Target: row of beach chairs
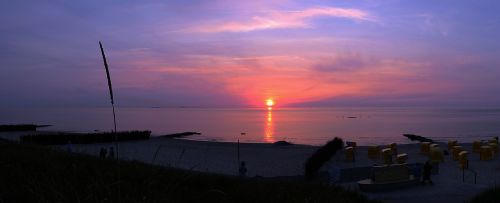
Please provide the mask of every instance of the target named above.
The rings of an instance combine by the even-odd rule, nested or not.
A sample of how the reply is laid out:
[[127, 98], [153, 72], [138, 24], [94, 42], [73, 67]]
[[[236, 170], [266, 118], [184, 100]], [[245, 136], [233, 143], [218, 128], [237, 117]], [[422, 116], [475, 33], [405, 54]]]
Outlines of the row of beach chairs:
[[[398, 153], [396, 142], [385, 146], [369, 146], [367, 152], [368, 159], [378, 159], [382, 158], [384, 164], [394, 164], [393, 158], [395, 158], [395, 163], [402, 164], [406, 163], [408, 159], [408, 153]], [[498, 139], [492, 139], [494, 140], [482, 141], [477, 141], [473, 142], [472, 151], [480, 155], [480, 160], [492, 160], [499, 152]], [[444, 162], [444, 151], [437, 143], [421, 142], [420, 149], [421, 154], [428, 155], [430, 163], [440, 163]], [[448, 149], [454, 160], [459, 162], [459, 168], [464, 169], [468, 168], [468, 161], [469, 151], [465, 150], [462, 146], [460, 146], [456, 140], [448, 141]], [[355, 154], [356, 142], [347, 142], [347, 146], [345, 148], [345, 161], [350, 162], [355, 162]]]
[[[498, 144], [498, 140], [494, 139], [493, 140], [483, 141], [474, 141], [472, 145], [472, 152], [475, 153], [479, 154], [480, 161], [481, 160], [485, 160], [483, 161], [491, 160], [495, 157], [498, 156], [499, 149]], [[462, 146], [458, 145], [457, 141], [450, 141], [449, 140], [448, 145], [449, 150], [453, 153], [453, 159], [456, 160], [460, 161], [464, 158], [460, 158], [463, 156], [467, 157], [468, 152]], [[462, 152], [466, 152], [462, 155], [461, 154]]]
[[[396, 163], [401, 164], [407, 163], [406, 162], [409, 156], [405, 153], [398, 154], [397, 145], [396, 143], [392, 143], [386, 146], [369, 146], [368, 149], [368, 154], [367, 154], [369, 159], [379, 159], [382, 157], [384, 165], [385, 164], [393, 164], [393, 157], [397, 158], [396, 159]], [[351, 142], [347, 143], [347, 147], [345, 149], [345, 160], [348, 162], [354, 162], [355, 160], [355, 150], [356, 144]]]
[[[416, 184], [418, 181], [411, 173], [409, 167], [407, 166], [408, 154], [406, 153], [398, 153], [397, 143], [393, 143], [383, 146], [369, 146], [367, 153], [369, 159], [373, 159], [375, 160], [382, 159], [383, 163], [382, 165], [377, 165], [373, 166], [370, 178], [358, 181], [358, 185], [361, 191], [373, 192], [391, 190]], [[395, 163], [393, 160], [395, 157]]]
[[[397, 144], [393, 143], [386, 146], [369, 146], [367, 156], [371, 159], [383, 159], [383, 165], [374, 165], [372, 168], [372, 173], [370, 178], [358, 181], [359, 188], [363, 191], [370, 191], [372, 192], [396, 189], [404, 186], [417, 184], [420, 180], [412, 175], [406, 163], [408, 156], [406, 153], [402, 153], [398, 154], [397, 148]], [[493, 140], [473, 142], [472, 152], [479, 154], [481, 160], [492, 160], [499, 152], [497, 139]], [[436, 164], [444, 162], [444, 151], [437, 143], [422, 142], [420, 146], [420, 153], [428, 156], [429, 160], [432, 164]], [[465, 150], [464, 147], [460, 146], [456, 140], [448, 142], [448, 151], [452, 154], [453, 160], [458, 161], [458, 165], [460, 169], [467, 169], [469, 166], [469, 151]], [[346, 160], [354, 161], [355, 145], [348, 145], [346, 148]], [[393, 163], [392, 158], [396, 157], [397, 164]], [[352, 155], [352, 160], [350, 159]]]
[[444, 162], [444, 153], [440, 146], [438, 144], [434, 143], [426, 142], [422, 142], [420, 146], [420, 152], [425, 155], [428, 155], [430, 163], [439, 163]]

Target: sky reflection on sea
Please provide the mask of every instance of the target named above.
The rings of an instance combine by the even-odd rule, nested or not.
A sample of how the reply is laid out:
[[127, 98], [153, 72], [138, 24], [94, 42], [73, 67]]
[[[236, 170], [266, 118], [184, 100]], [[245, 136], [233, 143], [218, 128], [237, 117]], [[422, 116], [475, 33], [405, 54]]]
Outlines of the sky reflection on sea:
[[[351, 141], [356, 141], [361, 144], [380, 144], [394, 141], [402, 143], [410, 142], [402, 134], [411, 133], [434, 138], [438, 140], [457, 139], [461, 141], [471, 141], [475, 139], [484, 139], [500, 135], [500, 111], [491, 109], [443, 109], [421, 108], [274, 108], [270, 110], [266, 109], [202, 108], [117, 108], [117, 120], [118, 130], [138, 130], [147, 129], [152, 130], [153, 135], [158, 135], [188, 131], [197, 131], [203, 134], [192, 136], [187, 139], [229, 142], [235, 142], [242, 131], [247, 135], [240, 137], [241, 142], [273, 142], [283, 140], [295, 143], [319, 145], [336, 136]], [[111, 108], [10, 108], [0, 110], [0, 121], [3, 124], [25, 123], [50, 124], [54, 126], [42, 130], [54, 130], [87, 132], [98, 131], [109, 131], [113, 128]]]

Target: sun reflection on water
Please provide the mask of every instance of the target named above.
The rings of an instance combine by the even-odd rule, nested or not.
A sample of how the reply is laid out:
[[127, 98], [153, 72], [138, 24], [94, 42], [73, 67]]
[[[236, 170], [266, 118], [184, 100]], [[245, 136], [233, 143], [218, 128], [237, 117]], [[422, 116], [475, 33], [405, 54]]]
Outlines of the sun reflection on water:
[[265, 141], [268, 142], [275, 142], [274, 137], [274, 129], [272, 115], [272, 109], [268, 109], [267, 114], [267, 121], [265, 123]]

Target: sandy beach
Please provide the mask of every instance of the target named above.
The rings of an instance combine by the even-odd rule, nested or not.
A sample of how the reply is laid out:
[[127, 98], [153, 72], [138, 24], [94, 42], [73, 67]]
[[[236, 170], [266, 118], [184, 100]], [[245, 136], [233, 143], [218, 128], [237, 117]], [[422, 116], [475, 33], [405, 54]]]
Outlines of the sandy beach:
[[[237, 152], [237, 143], [227, 143], [196, 141], [177, 139], [153, 138], [146, 141], [123, 142], [119, 144], [120, 150], [120, 156], [122, 159], [143, 161], [143, 162], [199, 171], [232, 175], [237, 175], [238, 171]], [[317, 147], [303, 145], [283, 146], [274, 146], [271, 144], [242, 144], [240, 146], [240, 160], [246, 162], [248, 167], [248, 177], [261, 176], [268, 177], [301, 175], [303, 172], [303, 163], [314, 151]], [[77, 152], [92, 154], [97, 156], [101, 147], [110, 147], [114, 144], [96, 144], [94, 145], [75, 145], [74, 147]]]
[[[237, 143], [229, 143], [194, 141], [179, 139], [153, 138], [143, 141], [123, 142], [119, 144], [119, 155], [122, 160], [137, 160], [147, 163], [198, 171], [231, 175], [237, 175], [238, 168], [237, 163]], [[449, 156], [445, 156], [444, 163], [439, 164], [439, 173], [432, 176], [435, 185], [423, 185], [382, 193], [365, 193], [368, 197], [383, 200], [387, 202], [462, 202], [469, 199], [479, 192], [488, 188], [496, 186], [500, 181], [499, 171], [500, 163], [497, 158], [489, 161], [480, 161], [478, 154], [470, 153], [469, 158], [471, 168], [463, 173], [458, 167], [458, 163]], [[319, 147], [304, 145], [276, 146], [272, 144], [254, 143], [240, 143], [240, 159], [247, 163], [249, 177], [261, 176], [265, 177], [288, 176], [299, 176], [303, 174], [305, 160]], [[348, 171], [352, 168], [367, 167], [381, 163], [381, 160], [370, 160], [367, 156], [367, 147], [359, 146], [356, 150], [356, 162], [344, 162], [344, 152], [337, 153], [322, 169], [327, 170], [333, 167], [339, 167]], [[408, 153], [408, 163], [422, 163], [427, 160], [427, 156], [419, 153], [420, 148], [419, 144], [398, 145], [398, 153]], [[114, 147], [113, 142], [105, 144], [73, 145], [74, 152], [83, 153], [98, 156], [101, 147]], [[23, 133], [0, 133], [2, 138], [16, 139]], [[350, 189], [359, 190], [356, 182], [344, 182], [339, 184]], [[471, 144], [459, 144], [471, 152]], [[54, 146], [64, 151], [67, 146]], [[439, 143], [442, 149], [447, 149], [446, 144]]]

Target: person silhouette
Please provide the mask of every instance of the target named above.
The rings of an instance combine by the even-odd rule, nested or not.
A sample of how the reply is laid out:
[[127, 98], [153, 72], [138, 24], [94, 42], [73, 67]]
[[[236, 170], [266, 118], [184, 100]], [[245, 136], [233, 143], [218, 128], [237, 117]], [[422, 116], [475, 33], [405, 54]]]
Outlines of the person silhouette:
[[102, 159], [104, 159], [106, 156], [105, 148], [101, 147], [99, 153], [99, 157]]
[[67, 152], [72, 153], [73, 151], [73, 146], [71, 141], [68, 141], [66, 146]]
[[427, 181], [431, 184], [433, 184], [433, 183], [430, 176], [431, 176], [432, 165], [431, 165], [429, 161], [427, 161], [424, 166], [423, 169], [423, 175], [422, 182], [424, 185]]
[[242, 161], [240, 166], [239, 169], [239, 176], [243, 178], [246, 177], [247, 170], [246, 165], [244, 161]]
[[104, 146], [102, 149], [102, 157], [103, 159], [107, 157], [107, 150]]
[[114, 155], [115, 157], [114, 153], [115, 154], [114, 152], [114, 148], [112, 147], [110, 147], [109, 156], [110, 159], [114, 159]]

